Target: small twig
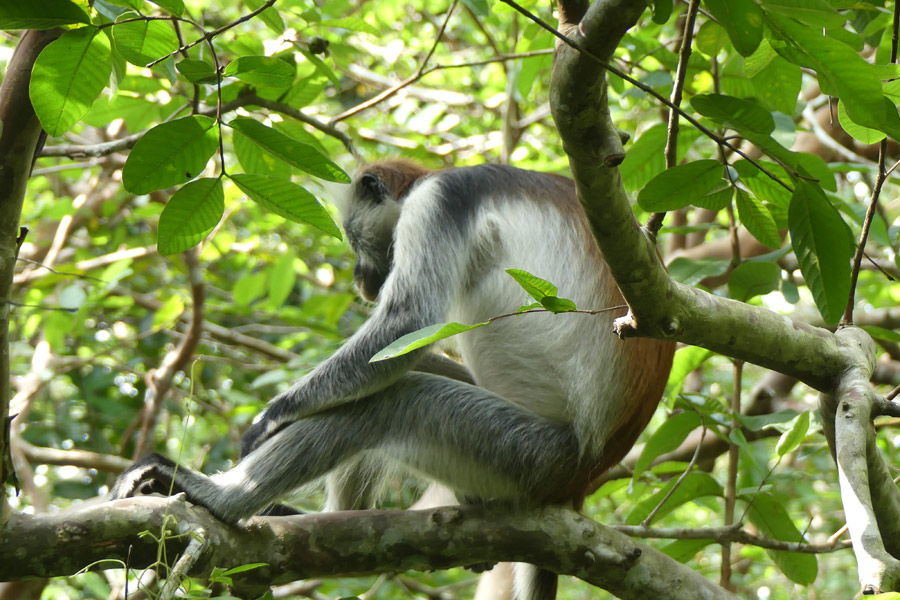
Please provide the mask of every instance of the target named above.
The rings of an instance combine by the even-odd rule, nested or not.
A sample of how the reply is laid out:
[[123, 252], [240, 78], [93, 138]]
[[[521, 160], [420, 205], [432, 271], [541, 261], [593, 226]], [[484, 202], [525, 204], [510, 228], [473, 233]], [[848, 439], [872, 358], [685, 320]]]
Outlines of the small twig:
[[[739, 449], [736, 444], [731, 438], [740, 427], [739, 421], [742, 385], [743, 361], [734, 360], [733, 371], [733, 390], [730, 404], [731, 414], [731, 423], [729, 429], [728, 469], [727, 482], [725, 493], [725, 503], [724, 526], [729, 527], [735, 524], [734, 517], [737, 493], [736, 486], [737, 474], [739, 463]], [[731, 543], [724, 543], [722, 549], [719, 585], [727, 589], [732, 589], [731, 582]]]
[[686, 478], [693, 470], [699, 457], [701, 448], [708, 429], [704, 426], [701, 432], [701, 436], [690, 462], [685, 470], [681, 474], [667, 493], [645, 519], [641, 523], [641, 527], [649, 527], [652, 522], [665, 503], [674, 493]]
[[182, 581], [201, 557], [208, 544], [206, 540], [207, 536], [206, 532], [201, 527], [191, 533], [191, 538], [183, 553], [170, 571], [161, 589], [159, 597], [164, 600], [168, 600], [174, 597], [180, 586]]
[[[845, 327], [853, 324], [853, 310], [855, 302], [855, 295], [859, 272], [870, 228], [876, 212], [881, 191], [887, 176], [886, 167], [887, 137], [880, 142], [876, 177], [853, 262], [851, 274], [851, 284], [848, 301], [845, 311], [837, 327]], [[900, 30], [900, 3], [895, 3], [893, 16], [892, 31], [891, 64], [896, 64], [898, 55], [898, 30]]]
[[[105, 281], [99, 278], [79, 273], [59, 271], [49, 266], [48, 266], [36, 261], [20, 257], [16, 260], [23, 262], [37, 266], [37, 267], [45, 269], [51, 273], [62, 276], [93, 280], [102, 283], [106, 283]], [[19, 281], [15, 281], [16, 284], [20, 283]]]
[[457, 0], [453, 0], [440, 29], [429, 51], [421, 62], [415, 74], [368, 100], [357, 105], [332, 118], [329, 123], [331, 125], [345, 119], [381, 102], [387, 98], [395, 94], [402, 89], [420, 79], [426, 72], [427, 63], [429, 62], [442, 38], [448, 23], [457, 4]]
[[852, 547], [849, 540], [834, 544], [830, 543], [820, 544], [809, 544], [801, 542], [787, 542], [754, 535], [735, 525], [728, 527], [706, 528], [647, 528], [640, 526], [613, 526], [612, 529], [633, 537], [661, 539], [696, 540], [708, 539], [717, 544], [738, 543], [774, 550], [780, 550], [810, 554], [823, 554], [830, 553]]
[[[675, 106], [680, 107], [682, 99], [688, 65], [692, 50], [693, 31], [699, 6], [699, 0], [690, 0], [684, 27], [675, 80], [670, 98], [671, 103]], [[668, 118], [668, 125], [665, 151], [666, 169], [674, 167], [677, 161], [677, 144], [679, 129], [679, 113], [675, 110], [670, 108]], [[652, 214], [647, 223], [647, 229], [654, 237], [662, 226], [665, 216], [665, 212], [658, 212]]]

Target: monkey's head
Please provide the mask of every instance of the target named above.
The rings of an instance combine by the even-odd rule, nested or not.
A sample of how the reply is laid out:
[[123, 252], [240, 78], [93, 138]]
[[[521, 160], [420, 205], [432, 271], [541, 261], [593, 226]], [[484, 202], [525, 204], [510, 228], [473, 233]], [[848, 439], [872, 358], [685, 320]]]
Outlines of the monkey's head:
[[349, 200], [345, 208], [344, 228], [349, 242], [357, 256], [357, 261], [354, 267], [354, 280], [362, 296], [371, 301], [375, 300], [391, 269], [394, 228], [400, 215], [402, 202], [417, 181], [431, 172], [418, 165], [404, 161], [387, 161], [369, 165], [360, 170], [354, 178]]

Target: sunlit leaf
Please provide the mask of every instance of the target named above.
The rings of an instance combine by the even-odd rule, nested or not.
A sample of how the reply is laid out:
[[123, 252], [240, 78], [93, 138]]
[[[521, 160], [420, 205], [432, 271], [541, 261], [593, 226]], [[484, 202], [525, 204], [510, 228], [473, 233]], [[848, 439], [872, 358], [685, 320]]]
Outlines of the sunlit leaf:
[[296, 69], [285, 61], [278, 58], [265, 56], [244, 56], [234, 60], [224, 69], [224, 75], [233, 76], [253, 86], [262, 87], [286, 88], [292, 85]]
[[221, 219], [224, 212], [224, 194], [221, 178], [203, 178], [186, 184], [169, 199], [159, 220], [157, 249], [160, 254], [172, 254], [192, 248], [205, 238], [215, 227]]
[[108, 82], [111, 70], [111, 49], [108, 37], [93, 26], [68, 31], [45, 47], [38, 57], [32, 71], [29, 93], [35, 112], [49, 136], [59, 136], [66, 132], [85, 115]]
[[375, 362], [392, 358], [405, 354], [440, 340], [487, 325], [488, 321], [472, 325], [468, 325], [453, 322], [449, 323], [441, 323], [426, 327], [401, 337], [371, 357], [370, 362]]
[[668, 169], [655, 177], [641, 189], [638, 195], [638, 203], [645, 211], [667, 211], [680, 209], [691, 204], [699, 197], [714, 189], [722, 180], [722, 164], [715, 160], [708, 159], [691, 162]]
[[69, 0], [7, 0], [0, 3], [0, 30], [34, 29], [39, 30], [80, 23], [86, 24], [90, 22], [88, 15], [77, 5]]
[[134, 13], [125, 13], [119, 18], [127, 22], [114, 25], [112, 31], [117, 51], [128, 61], [139, 66], [144, 66], [175, 51], [178, 47], [178, 40], [171, 22], [158, 20], [132, 20], [138, 16]]

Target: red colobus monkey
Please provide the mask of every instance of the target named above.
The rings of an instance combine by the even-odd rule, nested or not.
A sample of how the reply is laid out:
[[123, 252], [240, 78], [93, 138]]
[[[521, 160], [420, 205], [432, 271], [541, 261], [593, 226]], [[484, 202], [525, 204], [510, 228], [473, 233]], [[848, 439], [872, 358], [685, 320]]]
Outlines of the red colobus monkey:
[[[242, 438], [242, 460], [229, 471], [208, 477], [155, 455], [142, 459], [117, 480], [110, 495], [115, 498], [169, 489], [174, 474], [174, 488], [224, 521], [234, 522], [257, 513], [306, 482], [329, 474], [329, 509], [356, 508], [368, 500], [371, 482], [359, 476], [377, 474], [379, 464], [398, 464], [439, 481], [467, 500], [505, 500], [522, 507], [567, 502], [579, 506], [597, 478], [625, 455], [654, 412], [665, 385], [675, 344], [651, 339], [618, 340], [611, 332], [612, 314], [535, 315], [498, 321], [458, 337], [458, 350], [469, 372], [424, 350], [370, 364], [371, 356], [404, 334], [443, 321], [473, 323], [516, 310], [529, 299], [504, 269], [519, 268], [551, 281], [580, 307], [603, 308], [624, 303], [594, 240], [571, 180], [494, 164], [434, 171], [396, 160], [367, 166], [354, 180], [344, 223], [348, 239], [358, 257], [353, 273], [362, 295], [378, 302], [370, 319], [333, 355], [274, 401]], [[525, 565], [517, 571], [517, 597], [532, 600], [554, 598], [557, 575]]]

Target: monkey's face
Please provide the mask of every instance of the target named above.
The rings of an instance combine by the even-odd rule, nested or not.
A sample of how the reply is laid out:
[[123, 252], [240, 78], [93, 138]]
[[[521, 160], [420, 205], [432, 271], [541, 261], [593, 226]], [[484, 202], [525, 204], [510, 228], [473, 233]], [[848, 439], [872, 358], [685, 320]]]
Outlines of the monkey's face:
[[354, 267], [354, 280], [362, 296], [371, 301], [375, 300], [390, 271], [392, 258], [393, 231], [400, 213], [400, 205], [392, 196], [380, 177], [372, 172], [365, 172], [356, 178], [344, 222], [344, 227], [350, 244], [357, 256], [357, 261]]

